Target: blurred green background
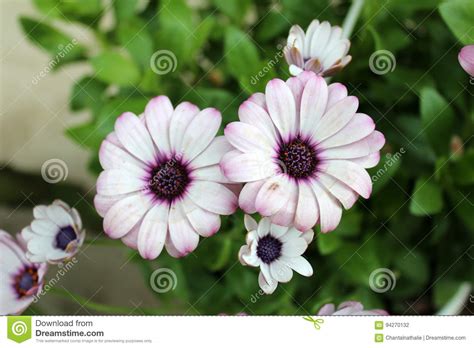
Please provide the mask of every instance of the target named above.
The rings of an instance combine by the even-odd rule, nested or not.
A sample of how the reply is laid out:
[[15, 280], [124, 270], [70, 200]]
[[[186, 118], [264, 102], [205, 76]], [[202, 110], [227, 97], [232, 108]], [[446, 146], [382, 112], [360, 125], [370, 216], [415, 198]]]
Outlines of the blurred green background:
[[[463, 283], [474, 281], [474, 151], [473, 147], [474, 115], [474, 81], [459, 66], [456, 56], [463, 45], [474, 43], [474, 2], [470, 0], [366, 0], [351, 37], [352, 62], [331, 81], [342, 82], [360, 101], [360, 111], [371, 116], [387, 139], [379, 166], [370, 170], [375, 190], [369, 200], [361, 200], [350, 210], [344, 212], [341, 224], [333, 233], [317, 236], [305, 254], [316, 272], [310, 279], [295, 275], [289, 284], [280, 284], [273, 296], [259, 294], [256, 269], [242, 266], [237, 262], [237, 253], [245, 238], [242, 212], [224, 219], [220, 233], [202, 241], [196, 251], [183, 259], [173, 259], [163, 253], [156, 261], [144, 261], [121, 243], [107, 240], [101, 230], [101, 221], [91, 205], [95, 188], [73, 180], [50, 185], [42, 179], [40, 168], [26, 172], [12, 167], [4, 157], [0, 174], [0, 205], [5, 213], [1, 227], [14, 234], [27, 224], [33, 203], [46, 203], [59, 198], [75, 206], [81, 213], [88, 232], [88, 244], [78, 256], [79, 262], [52, 291], [31, 308], [34, 313], [50, 314], [127, 313], [233, 314], [243, 312], [250, 314], [315, 314], [323, 303], [357, 299], [369, 308], [383, 308], [394, 314], [435, 314], [451, 299]], [[27, 39], [48, 57], [46, 79], [79, 66], [84, 68], [72, 78], [61, 79], [59, 88], [69, 90], [68, 108], [81, 117], [74, 125], [61, 125], [68, 140], [87, 153], [89, 174], [96, 176], [101, 170], [97, 156], [100, 143], [113, 127], [116, 118], [124, 111], [141, 113], [149, 98], [162, 94], [168, 95], [175, 105], [185, 99], [203, 107], [214, 106], [222, 111], [224, 124], [237, 120], [237, 108], [251, 93], [264, 91], [265, 83], [275, 77], [285, 79], [290, 76], [281, 51], [291, 24], [298, 24], [305, 29], [312, 19], [327, 20], [333, 25], [342, 25], [352, 1], [292, 0], [269, 1], [245, 0], [169, 0], [165, 1], [117, 0], [27, 0], [35, 9], [14, 19]], [[176, 288], [166, 293], [155, 293], [150, 286], [150, 274], [160, 267], [170, 268], [177, 276]], [[370, 288], [369, 276], [379, 268], [389, 268], [397, 278], [393, 288], [380, 294]], [[375, 60], [383, 52], [388, 59], [386, 68]], [[7, 212], [17, 212], [24, 211], [22, 219], [12, 220]], [[462, 311], [469, 315], [474, 309], [468, 300]], [[35, 199], [24, 199], [30, 191]], [[1, 97], [5, 106], [11, 101]]]

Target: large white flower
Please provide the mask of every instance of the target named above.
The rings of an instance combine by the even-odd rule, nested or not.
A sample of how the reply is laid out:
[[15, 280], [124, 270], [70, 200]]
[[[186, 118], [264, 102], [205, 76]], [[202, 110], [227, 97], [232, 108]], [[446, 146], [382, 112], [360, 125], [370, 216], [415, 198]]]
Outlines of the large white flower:
[[318, 315], [323, 316], [327, 316], [331, 315], [338, 316], [344, 316], [348, 315], [357, 316], [378, 316], [389, 315], [385, 310], [378, 309], [366, 310], [360, 302], [354, 301], [347, 301], [341, 303], [336, 309], [335, 305], [331, 303], [323, 306], [318, 313]]
[[319, 220], [322, 233], [334, 230], [340, 222], [342, 210], [341, 205], [348, 209], [355, 203], [359, 195], [367, 199], [371, 194], [372, 182], [365, 168], [376, 166], [380, 157], [379, 151], [385, 142], [384, 135], [374, 130], [375, 124], [370, 117], [362, 113], [357, 113], [358, 98], [347, 95], [346, 87], [338, 83], [327, 85], [324, 79], [309, 71], [284, 81], [274, 78], [267, 85], [265, 94], [256, 93], [240, 106], [239, 113], [240, 122], [230, 123], [225, 129], [225, 136], [236, 149], [222, 158], [221, 165], [225, 175], [234, 182], [246, 183], [240, 194], [239, 201], [240, 207], [247, 213], [252, 214], [256, 212], [271, 218], [272, 223], [285, 226], [294, 226], [301, 231], [310, 230]]
[[230, 215], [237, 209], [237, 197], [225, 184], [229, 182], [222, 174], [218, 164], [222, 157], [231, 147], [223, 136], [215, 137], [221, 123], [221, 113], [212, 107], [201, 111], [193, 104], [184, 101], [174, 109], [167, 96], [158, 96], [147, 104], [144, 115], [138, 117], [128, 112], [121, 115], [115, 123], [115, 130], [102, 143], [99, 154], [100, 163], [104, 169], [97, 180], [97, 194], [94, 201], [97, 211], [104, 219], [104, 231], [112, 238], [121, 238], [126, 245], [138, 249], [141, 256], [148, 259], [155, 259], [165, 246], [169, 254], [175, 257], [185, 256], [197, 248], [199, 236], [209, 237], [220, 229], [220, 215]]
[[0, 315], [18, 314], [24, 311], [34, 300], [34, 296], [41, 291], [43, 283], [43, 279], [47, 269], [47, 263], [32, 263], [26, 257], [24, 247], [5, 231], [0, 230]]
[[302, 275], [308, 277], [312, 275], [313, 271], [312, 267], [309, 263], [302, 255], [313, 238], [314, 234], [312, 230], [307, 231], [303, 233], [292, 227], [290, 228], [272, 224], [268, 218], [262, 218], [258, 224], [251, 216], [245, 214], [245, 226], [248, 232], [246, 239], [246, 244], [240, 248], [239, 255], [239, 259], [242, 264], [260, 268], [260, 273], [258, 279], [259, 284], [261, 288], [265, 293], [270, 294], [274, 292], [279, 282], [289, 282], [293, 275], [293, 270]]
[[68, 204], [60, 200], [56, 200], [50, 205], [38, 205], [33, 209], [34, 219], [30, 225], [22, 230], [21, 234], [23, 239], [27, 245], [27, 258], [33, 262], [42, 262], [59, 263], [71, 258], [77, 253], [85, 238], [85, 232], [82, 227], [82, 222], [79, 214], [75, 208], [70, 208]]
[[330, 23], [326, 21], [321, 23], [317, 20], [313, 20], [305, 33], [301, 27], [297, 25], [291, 27], [287, 41], [287, 45], [284, 50], [285, 57], [290, 67], [290, 73], [295, 76], [304, 71], [311, 71], [322, 76], [329, 76], [334, 74], [346, 66], [351, 60], [351, 56], [347, 54], [350, 47], [350, 41], [342, 36], [342, 29], [337, 26], [331, 27]]

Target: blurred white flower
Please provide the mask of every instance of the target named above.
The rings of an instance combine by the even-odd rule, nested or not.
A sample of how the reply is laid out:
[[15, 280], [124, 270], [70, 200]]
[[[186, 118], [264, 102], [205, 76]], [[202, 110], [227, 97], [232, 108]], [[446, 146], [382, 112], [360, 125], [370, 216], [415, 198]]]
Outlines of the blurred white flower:
[[71, 258], [75, 255], [85, 239], [85, 232], [82, 227], [82, 221], [76, 209], [72, 208], [61, 200], [55, 200], [50, 206], [38, 205], [33, 209], [34, 219], [30, 226], [26, 227], [22, 230], [21, 235], [27, 246], [27, 256], [30, 261], [35, 262], [42, 262], [59, 263]]
[[239, 259], [242, 264], [260, 268], [260, 273], [258, 279], [261, 289], [268, 294], [272, 294], [275, 290], [279, 282], [289, 282], [293, 275], [293, 270], [302, 275], [308, 277], [312, 275], [313, 271], [312, 267], [306, 259], [301, 256], [313, 238], [314, 234], [312, 230], [301, 232], [292, 226], [290, 228], [272, 224], [268, 218], [262, 218], [258, 224], [251, 216], [245, 214], [245, 226], [248, 232], [246, 239], [247, 244], [241, 247], [239, 253]]
[[327, 316], [331, 315], [340, 316], [350, 315], [355, 316], [371, 316], [369, 315], [375, 316], [388, 315], [388, 313], [384, 310], [379, 309], [365, 310], [363, 306], [360, 302], [354, 301], [347, 301], [341, 303], [336, 309], [335, 305], [331, 303], [325, 305], [319, 310], [318, 315], [323, 316]]

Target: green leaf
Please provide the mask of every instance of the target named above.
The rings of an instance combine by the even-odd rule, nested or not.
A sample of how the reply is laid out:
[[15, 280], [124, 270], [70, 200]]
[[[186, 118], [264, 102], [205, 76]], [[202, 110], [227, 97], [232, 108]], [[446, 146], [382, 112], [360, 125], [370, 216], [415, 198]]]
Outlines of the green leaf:
[[98, 79], [111, 84], [116, 84], [120, 86], [125, 86], [134, 85], [139, 81], [140, 75], [140, 71], [132, 60], [117, 52], [107, 51], [91, 59], [92, 65], [96, 73]]
[[127, 21], [124, 20], [119, 23], [117, 31], [118, 42], [127, 50], [135, 61], [137, 63], [141, 66], [148, 69], [150, 66], [150, 61], [153, 51], [153, 43], [151, 35], [147, 30], [146, 22], [138, 18], [133, 18]]
[[438, 213], [442, 210], [443, 204], [442, 192], [440, 188], [436, 183], [431, 180], [423, 178], [421, 178], [416, 181], [415, 187], [413, 193], [411, 197], [410, 207], [410, 211], [413, 215], [420, 216], [426, 216]]
[[116, 20], [120, 23], [122, 21], [132, 17], [135, 15], [136, 8], [138, 3], [138, 0], [113, 0], [113, 3]]
[[473, 148], [467, 150], [465, 154], [460, 157], [453, 160], [451, 164], [451, 168], [450, 173], [455, 183], [455, 184], [464, 186], [465, 185], [470, 185], [474, 184], [474, 149]]
[[383, 187], [389, 183], [391, 178], [393, 177], [400, 167], [402, 158], [406, 151], [402, 148], [394, 154], [386, 154], [381, 156], [381, 159], [377, 166], [369, 170], [373, 184], [373, 188], [372, 193], [376, 193], [380, 191]]
[[453, 132], [454, 114], [451, 107], [439, 93], [434, 88], [424, 88], [421, 92], [420, 109], [423, 129], [422, 130], [426, 135], [434, 151], [439, 155], [449, 154], [450, 148], [450, 140]]
[[107, 86], [106, 84], [90, 76], [85, 76], [73, 86], [72, 94], [70, 100], [70, 104], [71, 110], [76, 111], [81, 110], [85, 108], [90, 108], [94, 109], [101, 105], [102, 97]]
[[102, 7], [101, 0], [33, 0], [33, 1], [37, 8], [47, 16], [57, 17], [58, 19], [77, 20], [85, 23], [89, 25], [97, 26], [102, 12]]
[[230, 18], [237, 24], [242, 23], [251, 5], [251, 1], [247, 0], [213, 0], [214, 5], [222, 12]]
[[451, 30], [461, 43], [465, 45], [471, 44], [474, 40], [474, 1], [470, 0], [451, 0], [445, 2], [439, 6], [439, 9], [441, 16]]
[[84, 47], [79, 44], [77, 40], [60, 32], [56, 29], [48, 25], [31, 18], [21, 17], [20, 22], [23, 30], [31, 42], [50, 53], [52, 57], [50, 64], [56, 67], [63, 63], [77, 60], [84, 57]]
[[341, 238], [336, 234], [333, 232], [325, 234], [322, 233], [318, 234], [317, 239], [316, 237], [318, 248], [319, 250], [322, 255], [327, 255], [332, 253], [338, 249], [342, 244]]

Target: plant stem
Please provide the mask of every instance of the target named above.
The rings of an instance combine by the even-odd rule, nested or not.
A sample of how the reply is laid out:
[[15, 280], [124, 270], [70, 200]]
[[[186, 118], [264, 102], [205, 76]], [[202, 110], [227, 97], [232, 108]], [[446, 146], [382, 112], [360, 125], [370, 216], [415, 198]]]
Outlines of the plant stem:
[[343, 37], [349, 38], [351, 35], [358, 18], [363, 7], [365, 0], [353, 0], [353, 1], [349, 10], [343, 23]]

